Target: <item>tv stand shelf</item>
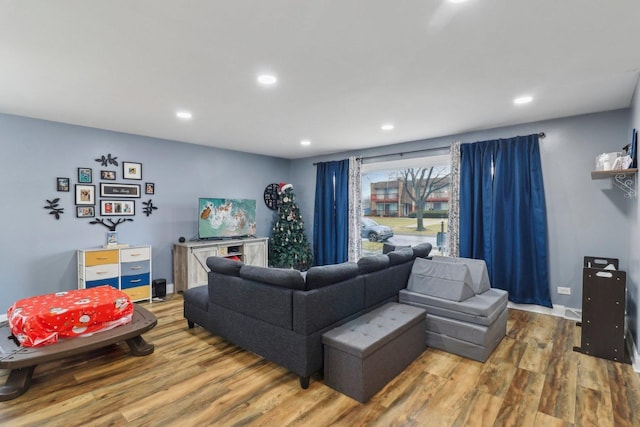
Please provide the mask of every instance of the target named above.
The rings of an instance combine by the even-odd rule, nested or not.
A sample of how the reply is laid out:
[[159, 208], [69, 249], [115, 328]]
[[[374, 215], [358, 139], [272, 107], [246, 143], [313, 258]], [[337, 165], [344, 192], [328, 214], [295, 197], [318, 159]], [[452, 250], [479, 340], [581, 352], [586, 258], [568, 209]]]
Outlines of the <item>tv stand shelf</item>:
[[173, 280], [176, 291], [180, 292], [190, 288], [207, 284], [209, 269], [206, 264], [206, 259], [211, 256], [217, 256], [240, 259], [244, 264], [266, 267], [268, 263], [268, 238], [247, 238], [191, 241], [174, 243], [173, 252]]

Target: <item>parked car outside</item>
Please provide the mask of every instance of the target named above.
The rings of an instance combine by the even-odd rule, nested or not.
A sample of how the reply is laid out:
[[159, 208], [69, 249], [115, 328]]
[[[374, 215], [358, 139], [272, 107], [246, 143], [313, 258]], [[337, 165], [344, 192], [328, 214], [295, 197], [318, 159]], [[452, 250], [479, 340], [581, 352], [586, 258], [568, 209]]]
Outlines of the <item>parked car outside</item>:
[[386, 240], [394, 235], [394, 234], [391, 228], [387, 226], [380, 225], [375, 221], [369, 218], [362, 217], [361, 220], [361, 238], [368, 238], [372, 242], [380, 241], [381, 242]]

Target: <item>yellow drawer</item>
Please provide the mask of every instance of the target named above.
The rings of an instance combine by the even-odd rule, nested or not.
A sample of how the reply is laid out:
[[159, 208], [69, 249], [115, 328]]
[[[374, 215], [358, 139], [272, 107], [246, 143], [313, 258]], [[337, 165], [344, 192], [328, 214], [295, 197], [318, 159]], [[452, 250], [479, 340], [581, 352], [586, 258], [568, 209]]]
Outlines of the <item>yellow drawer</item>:
[[93, 251], [85, 252], [85, 258], [86, 266], [90, 266], [108, 264], [115, 264], [119, 263], [119, 254], [118, 250], [106, 250], [104, 251]]
[[123, 249], [121, 253], [122, 257], [122, 262], [132, 262], [146, 260], [150, 260], [150, 252], [149, 247], [141, 247], [139, 248], [133, 248]]
[[129, 296], [132, 301], [149, 300], [151, 295], [151, 286], [147, 285], [131, 288], [121, 290]]

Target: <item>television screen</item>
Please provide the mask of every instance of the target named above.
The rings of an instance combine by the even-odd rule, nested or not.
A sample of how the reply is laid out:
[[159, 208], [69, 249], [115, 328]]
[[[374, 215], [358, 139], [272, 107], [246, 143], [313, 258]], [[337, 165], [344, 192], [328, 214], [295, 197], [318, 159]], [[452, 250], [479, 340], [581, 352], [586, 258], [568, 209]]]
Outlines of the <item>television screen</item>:
[[256, 200], [248, 199], [201, 198], [200, 197], [199, 202], [198, 237], [201, 239], [207, 239], [244, 236], [256, 234]]

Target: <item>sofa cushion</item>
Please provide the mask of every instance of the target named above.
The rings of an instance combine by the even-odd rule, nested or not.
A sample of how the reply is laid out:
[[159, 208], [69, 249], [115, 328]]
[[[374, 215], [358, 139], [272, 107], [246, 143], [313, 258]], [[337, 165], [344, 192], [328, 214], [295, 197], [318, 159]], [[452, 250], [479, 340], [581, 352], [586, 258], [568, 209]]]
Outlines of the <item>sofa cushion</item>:
[[357, 262], [359, 274], [364, 274], [384, 269], [389, 266], [389, 256], [382, 254], [367, 256], [360, 259]]
[[436, 315], [460, 320], [483, 325], [489, 325], [494, 322], [501, 312], [507, 309], [508, 296], [508, 292], [498, 289], [493, 288], [485, 292], [459, 302], [431, 296], [419, 293], [407, 289], [399, 291], [399, 301], [406, 304], [418, 306], [426, 309], [428, 313]]
[[388, 243], [383, 243], [383, 249], [382, 253], [384, 254], [388, 254], [390, 252], [404, 248], [409, 248], [412, 246], [408, 245], [396, 245]]
[[271, 268], [247, 265], [243, 265], [240, 271], [240, 277], [258, 282], [291, 289], [300, 290], [305, 290], [305, 282], [303, 277], [298, 270], [279, 268]]
[[412, 291], [434, 297], [455, 301], [463, 301], [474, 296], [475, 292], [471, 286], [471, 279], [468, 267], [464, 264], [451, 263], [427, 260], [422, 258], [416, 258], [408, 281], [407, 288]]
[[183, 296], [185, 303], [193, 304], [195, 306], [207, 312], [209, 298], [207, 285], [202, 285], [196, 287], [190, 288], [183, 292]]
[[352, 278], [358, 276], [358, 264], [351, 262], [347, 262], [339, 264], [311, 267], [306, 274], [306, 290], [316, 289]]
[[389, 265], [392, 266], [404, 263], [410, 261], [414, 258], [414, 251], [410, 248], [403, 248], [398, 250], [390, 252], [386, 255], [389, 257]]
[[206, 263], [210, 270], [219, 273], [235, 276], [239, 276], [240, 269], [244, 265], [243, 262], [222, 257], [214, 256], [207, 258]]
[[426, 242], [414, 246], [412, 247], [415, 257], [426, 258], [429, 254], [432, 249], [432, 247], [431, 243]]
[[469, 270], [472, 282], [471, 285], [477, 295], [491, 289], [490, 281], [485, 261], [476, 259], [464, 258], [459, 258], [440, 256], [435, 256], [431, 257], [435, 261], [466, 264]]

